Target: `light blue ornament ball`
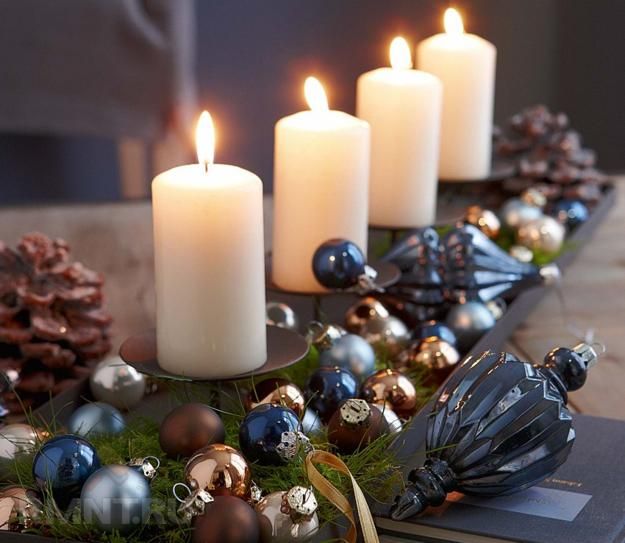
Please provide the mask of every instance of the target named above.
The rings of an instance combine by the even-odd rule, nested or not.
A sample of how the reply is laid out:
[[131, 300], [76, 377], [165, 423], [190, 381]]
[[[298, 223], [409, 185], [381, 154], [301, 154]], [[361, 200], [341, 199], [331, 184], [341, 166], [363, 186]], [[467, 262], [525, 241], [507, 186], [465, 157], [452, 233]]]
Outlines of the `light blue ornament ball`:
[[329, 349], [321, 353], [319, 361], [321, 366], [336, 366], [348, 370], [357, 378], [362, 379], [374, 372], [375, 368], [375, 353], [372, 347], [366, 340], [359, 336], [354, 334], [348, 334], [338, 339], [334, 345]]
[[145, 478], [135, 470], [127, 466], [121, 465], [106, 465], [91, 475], [84, 485], [81, 494], [81, 508], [83, 520], [107, 532], [117, 531], [121, 534], [127, 533], [143, 525], [147, 520], [150, 512], [151, 496], [150, 486]]
[[117, 434], [123, 431], [126, 426], [125, 419], [119, 410], [108, 404], [100, 402], [94, 402], [85, 404], [74, 411], [67, 424], [68, 429], [70, 433], [84, 437], [88, 437], [96, 435]]
[[463, 352], [468, 352], [484, 333], [493, 328], [496, 322], [494, 315], [484, 303], [476, 301], [470, 301], [465, 303], [453, 305], [447, 316], [446, 322], [452, 329], [457, 337], [459, 349]]

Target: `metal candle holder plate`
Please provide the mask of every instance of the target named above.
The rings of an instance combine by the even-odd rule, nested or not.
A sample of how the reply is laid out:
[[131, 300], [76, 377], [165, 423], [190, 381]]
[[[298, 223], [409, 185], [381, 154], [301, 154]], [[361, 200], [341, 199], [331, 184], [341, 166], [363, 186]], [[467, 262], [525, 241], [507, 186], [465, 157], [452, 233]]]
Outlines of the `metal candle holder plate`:
[[267, 361], [261, 366], [251, 371], [234, 376], [219, 376], [211, 378], [194, 378], [169, 372], [160, 367], [157, 356], [156, 335], [155, 329], [127, 338], [120, 348], [119, 354], [124, 361], [141, 373], [160, 379], [188, 382], [210, 382], [240, 380], [258, 376], [288, 367], [305, 357], [309, 349], [308, 343], [305, 338], [296, 332], [275, 326], [267, 326]]

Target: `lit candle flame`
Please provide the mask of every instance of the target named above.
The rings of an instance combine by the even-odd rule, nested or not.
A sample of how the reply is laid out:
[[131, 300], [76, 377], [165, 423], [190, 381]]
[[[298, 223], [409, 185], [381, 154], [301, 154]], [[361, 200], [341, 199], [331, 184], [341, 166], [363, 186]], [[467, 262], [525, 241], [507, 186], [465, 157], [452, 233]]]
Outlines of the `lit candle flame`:
[[205, 170], [207, 171], [210, 164], [213, 164], [214, 160], [215, 146], [215, 130], [211, 115], [207, 111], [203, 111], [199, 118], [196, 129], [196, 143], [197, 155], [199, 163], [204, 166]]
[[464, 33], [464, 28], [462, 18], [460, 14], [456, 9], [452, 8], [448, 8], [445, 12], [444, 17], [444, 24], [445, 32], [449, 35], [460, 35]]
[[310, 109], [313, 111], [329, 111], [327, 96], [323, 87], [319, 80], [314, 77], [310, 76], [305, 81], [304, 89], [305, 97]]
[[390, 63], [393, 69], [412, 69], [412, 60], [410, 48], [406, 40], [402, 37], [398, 36], [393, 39], [390, 46]]

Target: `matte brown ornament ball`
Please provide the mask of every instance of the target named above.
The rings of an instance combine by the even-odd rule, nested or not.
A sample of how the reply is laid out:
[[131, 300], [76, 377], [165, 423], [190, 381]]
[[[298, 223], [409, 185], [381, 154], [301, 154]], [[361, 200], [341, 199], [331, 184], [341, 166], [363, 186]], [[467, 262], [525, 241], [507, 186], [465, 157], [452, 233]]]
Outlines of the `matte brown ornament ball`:
[[251, 473], [247, 462], [241, 453], [228, 445], [215, 443], [199, 451], [188, 460], [184, 472], [186, 483], [193, 489], [200, 489], [205, 490], [213, 496], [231, 496], [246, 500], [250, 498], [251, 488]]
[[383, 435], [389, 433], [389, 425], [381, 410], [360, 399], [347, 399], [332, 416], [328, 426], [328, 441], [335, 446], [342, 454], [350, 454], [368, 445]]
[[248, 411], [261, 404], [265, 403], [284, 406], [290, 408], [301, 418], [305, 410], [305, 401], [303, 393], [299, 387], [286, 379], [280, 378], [269, 378], [255, 385], [253, 389], [249, 391], [244, 400], [245, 408]]
[[361, 395], [367, 402], [381, 404], [388, 402], [397, 415], [403, 418], [407, 418], [413, 415], [417, 408], [417, 397], [416, 390], [410, 379], [397, 370], [385, 369], [375, 373], [365, 380], [361, 389]]
[[225, 429], [221, 418], [207, 405], [200, 403], [188, 403], [180, 406], [171, 411], [162, 422], [159, 432], [159, 442], [162, 450], [170, 457], [189, 457], [202, 448], [213, 443], [223, 442], [225, 438]]
[[464, 218], [465, 222], [475, 226], [491, 239], [495, 238], [499, 235], [501, 224], [499, 219], [495, 213], [478, 205], [473, 205], [467, 208]]
[[231, 496], [216, 496], [213, 502], [207, 505], [204, 514], [194, 517], [192, 543], [258, 543], [260, 537], [259, 528], [259, 521], [256, 513], [252, 507], [242, 500]]

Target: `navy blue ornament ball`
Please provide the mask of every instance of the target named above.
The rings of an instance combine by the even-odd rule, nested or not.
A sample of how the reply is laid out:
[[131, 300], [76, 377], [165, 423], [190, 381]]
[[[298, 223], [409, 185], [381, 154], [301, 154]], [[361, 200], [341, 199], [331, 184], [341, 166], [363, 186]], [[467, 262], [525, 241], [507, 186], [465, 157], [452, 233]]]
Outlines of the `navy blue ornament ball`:
[[414, 340], [420, 340], [435, 337], [444, 341], [455, 347], [457, 346], [457, 338], [455, 334], [449, 326], [442, 322], [434, 320], [429, 320], [418, 325], [413, 329], [412, 336]]
[[100, 460], [95, 449], [87, 440], [75, 435], [63, 435], [51, 439], [43, 445], [33, 460], [33, 476], [42, 493], [51, 490], [54, 499], [59, 508], [66, 509], [70, 504], [72, 500], [79, 498], [83, 486], [86, 481], [101, 465]]
[[359, 276], [365, 273], [366, 258], [358, 246], [353, 242], [343, 239], [332, 239], [325, 242], [314, 252], [312, 265], [315, 277], [321, 285], [329, 289], [344, 289], [357, 285]]
[[278, 448], [282, 441], [282, 433], [287, 432], [296, 433], [302, 431], [301, 423], [296, 413], [289, 408], [273, 404], [260, 404], [249, 412], [243, 420], [239, 429], [239, 442], [241, 451], [248, 461], [268, 465], [277, 465], [284, 464], [285, 460], [281, 455]]
[[332, 416], [339, 406], [344, 400], [357, 397], [358, 391], [358, 382], [356, 378], [350, 371], [338, 367], [322, 366], [315, 371], [309, 379], [305, 393], [308, 402], [308, 406], [317, 412], [323, 422], [327, 424]]
[[564, 199], [557, 202], [553, 207], [552, 214], [557, 220], [569, 229], [571, 229], [585, 222], [589, 216], [589, 212], [587, 207], [583, 202], [576, 200]]

